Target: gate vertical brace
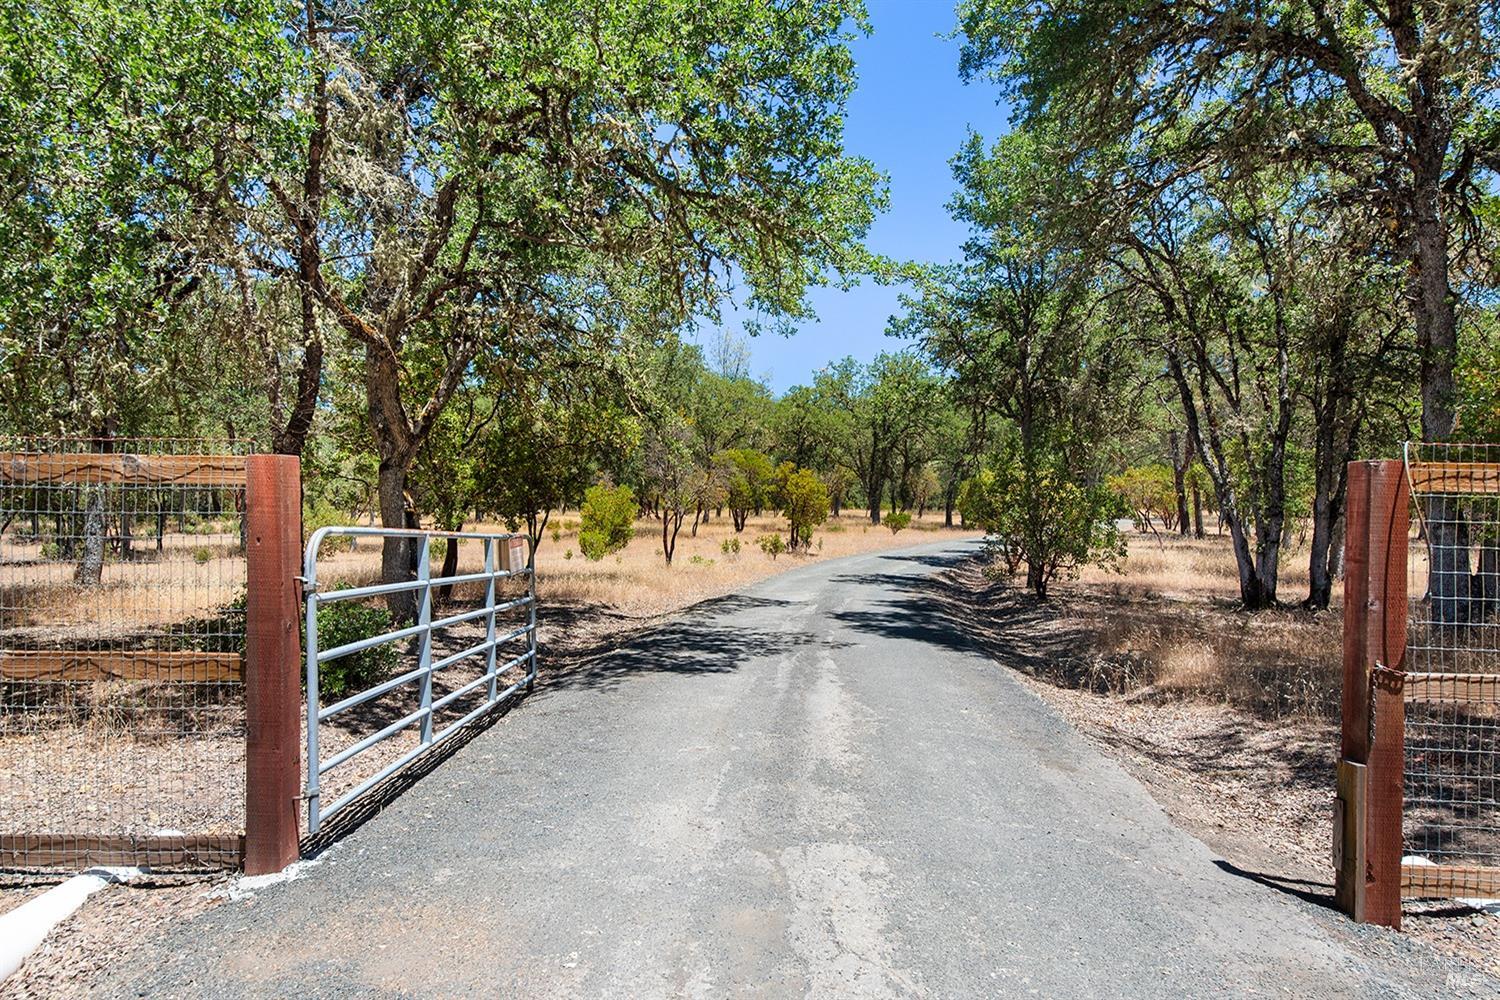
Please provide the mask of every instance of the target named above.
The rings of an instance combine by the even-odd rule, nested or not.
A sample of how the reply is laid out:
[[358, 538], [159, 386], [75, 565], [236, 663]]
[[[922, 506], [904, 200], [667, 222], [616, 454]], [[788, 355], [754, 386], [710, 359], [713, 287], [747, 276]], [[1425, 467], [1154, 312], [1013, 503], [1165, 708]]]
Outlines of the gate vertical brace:
[[1342, 727], [1336, 836], [1336, 901], [1354, 919], [1399, 929], [1401, 920], [1401, 873], [1404, 748], [1404, 705], [1402, 689], [1407, 624], [1407, 575], [1410, 490], [1402, 461], [1351, 462], [1348, 467], [1343, 645]]
[[301, 524], [300, 462], [295, 456], [255, 455], [247, 457], [247, 606], [245, 672], [247, 765], [244, 870], [249, 875], [282, 871], [299, 857], [301, 666], [297, 577], [300, 572]]

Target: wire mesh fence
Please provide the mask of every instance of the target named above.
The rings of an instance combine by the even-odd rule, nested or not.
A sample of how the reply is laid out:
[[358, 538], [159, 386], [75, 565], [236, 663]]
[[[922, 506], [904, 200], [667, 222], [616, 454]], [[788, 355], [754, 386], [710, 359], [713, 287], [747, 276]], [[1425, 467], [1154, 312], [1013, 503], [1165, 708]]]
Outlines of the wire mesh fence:
[[[1422, 868], [1500, 869], [1500, 613], [1500, 447], [1477, 444], [1423, 444], [1408, 446], [1407, 463], [1418, 542], [1411, 555], [1405, 681], [1404, 848], [1408, 883], [1429, 881], [1432, 895], [1475, 893], [1456, 884], [1489, 879], [1486, 874], [1469, 871], [1465, 877], [1422, 878]], [[1408, 894], [1424, 894], [1419, 884]]]
[[157, 867], [237, 865], [244, 828], [245, 740], [243, 673], [246, 585], [244, 447], [233, 443], [166, 439], [101, 441], [0, 440], [0, 866], [23, 867], [132, 863]]

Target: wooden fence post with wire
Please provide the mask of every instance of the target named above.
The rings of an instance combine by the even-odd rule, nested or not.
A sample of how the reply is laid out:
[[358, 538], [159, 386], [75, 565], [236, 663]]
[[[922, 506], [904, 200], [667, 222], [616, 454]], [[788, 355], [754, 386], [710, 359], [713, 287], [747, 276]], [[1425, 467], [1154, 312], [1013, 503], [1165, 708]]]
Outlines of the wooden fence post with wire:
[[1403, 461], [1350, 462], [1346, 526], [1341, 754], [1338, 767], [1335, 836], [1336, 899], [1341, 909], [1357, 920], [1399, 927], [1401, 914], [1402, 781], [1403, 769], [1403, 706], [1400, 683], [1406, 645], [1409, 490]]
[[1403, 900], [1500, 899], [1500, 447], [1480, 444], [1409, 443], [1404, 461], [1350, 463], [1348, 481], [1341, 756], [1338, 769], [1335, 838], [1336, 900], [1354, 919], [1400, 928]]
[[247, 741], [244, 870], [251, 875], [279, 872], [297, 859], [299, 853], [301, 673], [300, 604], [296, 581], [301, 559], [301, 495], [299, 462], [294, 456], [256, 455], [247, 458], [247, 591], [245, 687]]
[[299, 464], [294, 457], [243, 454], [242, 443], [171, 439], [73, 439], [13, 438], [0, 441], [0, 864], [20, 868], [82, 867], [101, 864], [277, 871], [298, 854], [301, 701], [298, 574], [301, 534]]

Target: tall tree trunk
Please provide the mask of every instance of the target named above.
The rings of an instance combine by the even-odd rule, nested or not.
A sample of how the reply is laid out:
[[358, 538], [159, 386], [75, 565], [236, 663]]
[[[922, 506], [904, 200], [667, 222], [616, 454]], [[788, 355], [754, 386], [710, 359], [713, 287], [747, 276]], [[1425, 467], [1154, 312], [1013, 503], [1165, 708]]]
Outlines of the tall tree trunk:
[[1174, 429], [1169, 432], [1169, 448], [1171, 455], [1177, 510], [1178, 527], [1181, 534], [1186, 537], [1190, 532], [1187, 494], [1186, 489], [1186, 470], [1191, 461], [1192, 454], [1190, 443], [1185, 450], [1180, 439], [1181, 435]]
[[[297, 234], [296, 260], [298, 271], [300, 302], [300, 324], [303, 354], [298, 374], [296, 391], [283, 424], [274, 432], [273, 449], [280, 454], [301, 455], [316, 412], [323, 365], [324, 347], [317, 323], [317, 286], [320, 279], [321, 249], [318, 243], [318, 227], [323, 211], [323, 161], [329, 138], [328, 70], [321, 65], [316, 66], [312, 107], [313, 127], [308, 134], [306, 167], [302, 181], [303, 197], [292, 222]], [[316, 60], [323, 58], [319, 40], [318, 5], [312, 0], [307, 0], [304, 7], [306, 43]]]
[[1342, 557], [1341, 539], [1336, 538], [1335, 527], [1341, 521], [1347, 490], [1347, 464], [1352, 458], [1358, 423], [1346, 426], [1338, 422], [1336, 400], [1318, 417], [1315, 439], [1315, 491], [1313, 504], [1312, 535], [1309, 550], [1309, 594], [1304, 606], [1312, 610], [1325, 610], [1330, 606], [1333, 581], [1338, 575]]
[[133, 560], [135, 555], [133, 548], [133, 521], [132, 512], [128, 510], [122, 510], [119, 515], [119, 538], [117, 548], [118, 554], [123, 561]]
[[[407, 528], [410, 520], [406, 492], [407, 470], [402, 464], [382, 458], [378, 469], [377, 490], [381, 524], [387, 528]], [[381, 580], [387, 584], [414, 579], [413, 564], [415, 549], [409, 538], [388, 537], [383, 540], [381, 563]], [[418, 598], [414, 591], [403, 591], [387, 595], [386, 604], [392, 616], [399, 622], [409, 622], [415, 619]]]
[[75, 571], [75, 583], [84, 586], [96, 586], [101, 582], [104, 551], [105, 519], [105, 486], [93, 486], [87, 488], [87, 497], [82, 522], [82, 554]]
[[[444, 577], [451, 577], [457, 575], [460, 539], [448, 538], [446, 542], [444, 556], [439, 576]], [[447, 603], [452, 600], [453, 592], [453, 584], [444, 584], [439, 587], [436, 597], [439, 603]], [[463, 531], [463, 519], [458, 519], [445, 529], [455, 532]]]
[[536, 554], [546, 527], [550, 520], [551, 510], [539, 512], [535, 511], [529, 512], [527, 516], [528, 534], [530, 541], [530, 548], [528, 560], [528, 568], [534, 568]]
[[[1410, 290], [1421, 363], [1422, 432], [1425, 442], [1445, 442], [1454, 432], [1456, 416], [1454, 371], [1457, 349], [1455, 305], [1448, 275], [1449, 233], [1440, 207], [1445, 138], [1426, 132], [1437, 126], [1428, 122], [1419, 140], [1411, 209], [1412, 261]], [[1439, 627], [1467, 623], [1471, 617], [1470, 534], [1463, 506], [1456, 497], [1436, 494], [1425, 501], [1424, 517], [1428, 528], [1430, 553], [1429, 587], [1433, 620]]]

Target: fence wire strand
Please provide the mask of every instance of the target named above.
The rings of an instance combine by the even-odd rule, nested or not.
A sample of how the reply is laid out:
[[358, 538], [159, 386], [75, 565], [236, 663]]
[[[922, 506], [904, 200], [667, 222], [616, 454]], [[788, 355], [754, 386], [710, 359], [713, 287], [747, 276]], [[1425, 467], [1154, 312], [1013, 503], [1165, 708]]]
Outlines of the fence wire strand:
[[1478, 444], [1409, 444], [1408, 469], [1412, 485], [1413, 513], [1422, 543], [1412, 551], [1407, 654], [1408, 702], [1406, 706], [1404, 838], [1406, 855], [1417, 863], [1500, 867], [1500, 706], [1493, 702], [1494, 685], [1462, 677], [1442, 681], [1442, 695], [1416, 681], [1414, 675], [1500, 675], [1500, 668], [1500, 474], [1500, 447]]
[[101, 441], [14, 439], [0, 441], [0, 742], [0, 867], [81, 867], [97, 863], [136, 863], [160, 868], [233, 865], [244, 826], [245, 730], [243, 683], [245, 564], [243, 485], [226, 485], [218, 472], [203, 474], [197, 459], [247, 453], [244, 443], [167, 439]]

